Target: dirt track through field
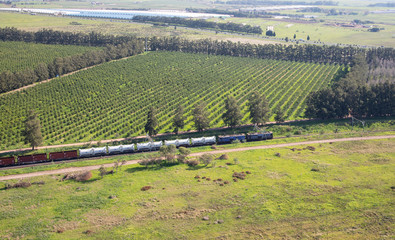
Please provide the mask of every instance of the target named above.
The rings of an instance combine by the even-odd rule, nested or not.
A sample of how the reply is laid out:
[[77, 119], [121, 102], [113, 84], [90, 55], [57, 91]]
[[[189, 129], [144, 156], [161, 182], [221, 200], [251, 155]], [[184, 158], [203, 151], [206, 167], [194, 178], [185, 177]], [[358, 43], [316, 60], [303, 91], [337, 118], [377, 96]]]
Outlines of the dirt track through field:
[[[300, 142], [279, 144], [273, 145], [268, 145], [248, 147], [231, 149], [220, 150], [216, 150], [207, 152], [194, 153], [189, 156], [199, 156], [206, 153], [215, 154], [221, 154], [233, 152], [261, 149], [277, 148], [311, 144], [326, 143], [335, 142], [354, 141], [369, 140], [382, 139], [386, 139], [395, 138], [395, 135], [387, 135], [383, 136], [358, 137], [351, 138], [331, 139]], [[5, 176], [0, 177], [0, 181], [10, 180], [15, 179], [20, 179], [41, 176], [47, 175], [62, 174], [73, 172], [84, 171], [88, 171], [95, 170], [99, 169], [101, 165], [95, 165], [93, 166], [79, 167], [75, 167], [53, 170], [22, 174], [13, 175]], [[125, 165], [137, 164], [140, 160], [131, 160], [133, 161], [127, 161]], [[115, 164], [112, 163], [107, 164], [102, 164], [106, 167], [111, 167]]]

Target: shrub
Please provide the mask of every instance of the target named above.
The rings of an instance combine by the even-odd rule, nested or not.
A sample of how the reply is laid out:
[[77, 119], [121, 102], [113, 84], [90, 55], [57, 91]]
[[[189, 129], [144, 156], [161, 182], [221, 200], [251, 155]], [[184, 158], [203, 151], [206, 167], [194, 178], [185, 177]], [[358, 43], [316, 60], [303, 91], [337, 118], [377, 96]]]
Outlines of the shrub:
[[176, 152], [177, 151], [176, 146], [172, 144], [173, 145], [167, 145], [161, 146], [159, 151], [161, 156], [165, 158], [165, 160], [169, 163], [173, 163], [175, 158]]
[[234, 172], [232, 176], [233, 178], [237, 178], [243, 180], [245, 179], [246, 175], [244, 172]]
[[152, 188], [152, 186], [145, 186], [141, 188], [141, 191], [146, 191]]
[[204, 154], [199, 157], [200, 162], [201, 162], [206, 166], [212, 162], [214, 158], [212, 154]]
[[92, 176], [92, 173], [89, 171], [85, 171], [87, 172], [84, 172], [77, 174], [75, 180], [80, 182], [89, 180]]
[[32, 184], [29, 182], [20, 182], [13, 184], [8, 184], [8, 182], [5, 186], [6, 189], [17, 188], [26, 188], [31, 186]]
[[298, 130], [294, 132], [294, 135], [301, 135], [302, 133], [302, 131], [300, 130]]
[[190, 150], [184, 147], [180, 147], [179, 150], [178, 159], [179, 163], [184, 163], [186, 159], [191, 152]]
[[305, 148], [311, 151], [315, 151], [317, 149], [313, 146], [308, 146]]
[[190, 160], [185, 163], [190, 167], [196, 167], [199, 163], [199, 161], [197, 160]]

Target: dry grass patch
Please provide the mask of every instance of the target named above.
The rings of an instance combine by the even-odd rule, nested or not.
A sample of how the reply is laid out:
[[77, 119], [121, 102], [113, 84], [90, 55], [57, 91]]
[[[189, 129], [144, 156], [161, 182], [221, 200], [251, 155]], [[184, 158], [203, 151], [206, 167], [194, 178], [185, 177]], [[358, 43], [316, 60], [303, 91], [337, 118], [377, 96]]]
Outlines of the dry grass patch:
[[[108, 210], [102, 210], [96, 209], [98, 210], [91, 210], [89, 213], [85, 214], [84, 219], [95, 228], [99, 228], [100, 229], [108, 227], [118, 226], [122, 224], [128, 220], [127, 218], [120, 216], [116, 215]], [[92, 226], [91, 228], [88, 229], [92, 229]]]

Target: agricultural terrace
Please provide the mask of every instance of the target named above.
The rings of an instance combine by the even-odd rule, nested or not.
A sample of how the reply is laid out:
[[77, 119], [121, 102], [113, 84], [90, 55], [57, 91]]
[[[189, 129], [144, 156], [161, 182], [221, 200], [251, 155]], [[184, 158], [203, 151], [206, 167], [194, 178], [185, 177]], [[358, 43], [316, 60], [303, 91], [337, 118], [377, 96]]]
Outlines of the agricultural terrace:
[[[167, 167], [145, 167], [137, 165], [121, 166], [115, 173], [100, 177], [97, 170], [92, 171], [92, 178], [84, 182], [69, 180], [62, 181], [63, 175], [37, 177], [26, 180], [33, 184], [27, 188], [2, 189], [7, 184], [15, 184], [17, 180], [0, 182], [0, 238], [5, 239], [177, 239], [347, 239], [391, 239], [394, 235], [394, 195], [395, 139], [318, 144], [273, 149], [256, 150], [228, 153], [228, 160], [217, 160], [205, 167], [202, 163], [193, 169], [184, 164]], [[245, 176], [239, 173], [240, 178], [232, 177], [233, 173], [248, 172]]]
[[4, 42], [0, 41], [0, 73], [8, 70], [12, 72], [28, 69], [34, 70], [40, 63], [48, 64], [58, 57], [63, 57], [81, 54], [85, 52], [100, 49], [96, 47], [75, 46], [71, 45], [56, 45], [42, 44], [19, 42]]
[[224, 111], [224, 99], [229, 95], [233, 95], [238, 101], [244, 115], [243, 123], [250, 123], [246, 105], [248, 96], [254, 91], [262, 92], [267, 98], [272, 109], [282, 106], [288, 119], [297, 119], [303, 116], [306, 96], [312, 91], [329, 85], [332, 77], [341, 66], [335, 65], [223, 56], [210, 56], [202, 54], [191, 54], [176, 52], [153, 52], [121, 61], [108, 63], [68, 76], [13, 94], [0, 97], [0, 109], [3, 114], [0, 117], [0, 140], [3, 149], [24, 145], [22, 131], [24, 127], [23, 123], [27, 109], [34, 109], [39, 113], [45, 145], [135, 136], [143, 134], [148, 108], [154, 106], [158, 111], [159, 133], [172, 131], [172, 118], [176, 107], [180, 104], [184, 106], [187, 123], [183, 130], [189, 130], [193, 128], [192, 116], [191, 112], [194, 104], [202, 101], [206, 102], [211, 122], [210, 127], [223, 126], [221, 116]]

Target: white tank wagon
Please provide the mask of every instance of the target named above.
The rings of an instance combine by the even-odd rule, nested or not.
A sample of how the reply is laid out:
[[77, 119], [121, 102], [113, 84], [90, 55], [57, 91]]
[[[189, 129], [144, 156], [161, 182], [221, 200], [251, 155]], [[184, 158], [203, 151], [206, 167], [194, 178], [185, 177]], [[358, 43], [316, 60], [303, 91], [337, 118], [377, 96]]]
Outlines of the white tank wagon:
[[196, 138], [191, 138], [192, 146], [206, 145], [215, 144], [216, 144], [216, 137], [214, 136], [210, 137], [206, 137]]
[[174, 146], [178, 147], [178, 140], [165, 140], [164, 143], [166, 146], [172, 145], [176, 145]]
[[123, 152], [134, 152], [135, 150], [135, 144], [129, 144], [127, 145], [121, 145], [123, 149]]
[[129, 152], [134, 152], [135, 150], [135, 144], [131, 144], [127, 145], [111, 146], [108, 147], [108, 153], [111, 154], [115, 154]]
[[205, 141], [205, 144], [216, 144], [216, 137], [214, 136], [210, 136], [212, 137], [204, 137]]
[[190, 146], [190, 140], [189, 138], [187, 139], [183, 139], [171, 140], [167, 141], [167, 140], [164, 141], [165, 145], [175, 145], [176, 147], [185, 146]]
[[148, 143], [137, 143], [137, 151], [150, 151], [151, 149], [151, 142], [146, 142]]
[[97, 148], [92, 148], [94, 152], [93, 151], [94, 156], [106, 155], [107, 153], [107, 147], [101, 147]]
[[111, 154], [115, 154], [122, 153], [123, 151], [123, 146], [121, 145], [117, 146], [109, 146], [108, 149], [108, 153]]
[[82, 157], [88, 157], [95, 156], [106, 155], [107, 153], [107, 148], [105, 147], [101, 147], [99, 148], [95, 148], [83, 149], [79, 149], [79, 156]]
[[163, 144], [163, 142], [161, 141], [157, 141], [159, 142], [152, 142], [152, 146], [151, 150], [156, 150], [160, 149], [160, 148]]
[[92, 148], [88, 149], [79, 149], [79, 156], [82, 157], [89, 157], [94, 155], [94, 149]]

